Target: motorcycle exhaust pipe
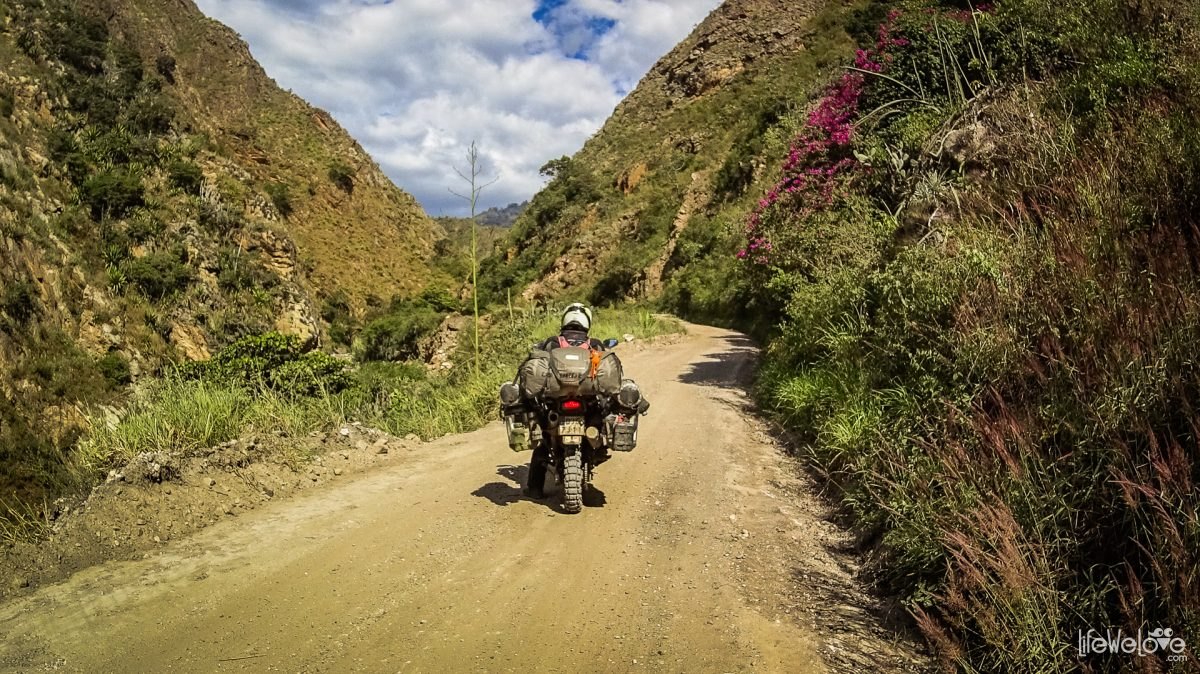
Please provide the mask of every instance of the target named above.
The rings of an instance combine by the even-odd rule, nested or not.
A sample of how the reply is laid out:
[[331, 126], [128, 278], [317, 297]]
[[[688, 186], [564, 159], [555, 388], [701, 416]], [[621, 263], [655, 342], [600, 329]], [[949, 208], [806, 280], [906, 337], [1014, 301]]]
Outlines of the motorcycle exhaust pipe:
[[552, 411], [547, 414], [547, 420], [551, 426], [557, 425], [559, 418], [559, 413]]

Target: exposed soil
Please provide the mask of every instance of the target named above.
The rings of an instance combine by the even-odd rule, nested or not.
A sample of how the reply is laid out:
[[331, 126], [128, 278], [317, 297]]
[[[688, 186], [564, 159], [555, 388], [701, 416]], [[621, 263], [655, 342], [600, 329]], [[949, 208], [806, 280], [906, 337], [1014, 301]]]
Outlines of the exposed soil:
[[[9, 553], [8, 560], [35, 560], [45, 568], [15, 565], [18, 579], [0, 610], [0, 669], [78, 671], [604, 671], [733, 672], [917, 671], [926, 665], [895, 611], [862, 588], [851, 535], [831, 522], [832, 509], [814, 496], [815, 487], [752, 414], [743, 388], [756, 352], [744, 336], [692, 325], [686, 338], [622, 356], [655, 405], [641, 429], [638, 450], [601, 465], [582, 514], [564, 515], [553, 497], [541, 503], [520, 496], [527, 456], [510, 453], [498, 425], [420, 445], [352, 428], [349, 437], [277, 438], [252, 451], [238, 444], [180, 466], [182, 482], [141, 482], [140, 469], [99, 489], [84, 511], [65, 515], [53, 542], [34, 552]], [[246, 460], [285, 454], [282, 447], [326, 450], [321, 465]], [[115, 553], [120, 559], [88, 566]]]

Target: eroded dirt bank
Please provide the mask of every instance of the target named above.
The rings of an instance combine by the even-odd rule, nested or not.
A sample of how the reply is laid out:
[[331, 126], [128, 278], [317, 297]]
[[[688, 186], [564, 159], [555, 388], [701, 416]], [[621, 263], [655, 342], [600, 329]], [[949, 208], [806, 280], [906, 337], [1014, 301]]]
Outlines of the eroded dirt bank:
[[401, 451], [294, 496], [221, 517], [201, 532], [164, 542], [144, 559], [110, 562], [80, 571], [61, 583], [24, 591], [0, 606], [0, 669], [79, 671], [270, 671], [309, 672], [522, 671], [817, 672], [917, 670], [922, 661], [855, 580], [850, 535], [831, 524], [811, 485], [752, 415], [742, 389], [755, 351], [740, 334], [690, 325], [690, 334], [676, 343], [623, 354], [627, 368], [652, 398], [654, 408], [642, 427], [639, 449], [600, 466], [589, 507], [580, 515], [563, 515], [552, 500], [535, 503], [520, 496], [527, 456], [509, 453], [498, 425]]

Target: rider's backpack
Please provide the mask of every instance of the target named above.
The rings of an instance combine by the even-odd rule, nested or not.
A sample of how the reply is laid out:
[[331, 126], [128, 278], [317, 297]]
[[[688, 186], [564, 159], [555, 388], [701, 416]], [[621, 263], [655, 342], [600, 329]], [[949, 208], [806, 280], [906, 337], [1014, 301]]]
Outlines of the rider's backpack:
[[559, 348], [551, 350], [550, 368], [553, 375], [547, 391], [554, 397], [564, 397], [575, 395], [587, 397], [594, 396], [613, 396], [619, 391], [623, 375], [623, 370], [619, 357], [614, 353], [592, 349], [589, 342], [574, 347], [565, 337], [559, 336]]

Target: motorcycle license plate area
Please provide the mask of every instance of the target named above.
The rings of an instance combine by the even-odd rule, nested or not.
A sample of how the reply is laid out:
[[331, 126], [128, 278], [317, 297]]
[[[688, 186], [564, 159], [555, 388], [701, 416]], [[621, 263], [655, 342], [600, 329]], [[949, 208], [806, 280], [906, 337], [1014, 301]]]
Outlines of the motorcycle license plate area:
[[558, 434], [562, 441], [567, 444], [581, 444], [585, 433], [585, 424], [583, 418], [566, 418], [560, 420], [558, 426]]

